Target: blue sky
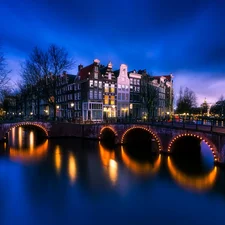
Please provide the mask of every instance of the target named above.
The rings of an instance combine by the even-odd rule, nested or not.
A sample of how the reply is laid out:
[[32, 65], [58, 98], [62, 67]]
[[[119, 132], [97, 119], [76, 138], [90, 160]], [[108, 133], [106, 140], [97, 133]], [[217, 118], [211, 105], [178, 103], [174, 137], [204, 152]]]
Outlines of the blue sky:
[[209, 102], [214, 102], [221, 94], [225, 94], [225, 38], [225, 0], [219, 0], [181, 0], [151, 0], [139, 1], [133, 0], [95, 1], [85, 0], [81, 1], [73, 0], [41, 0], [37, 1], [23, 0], [1, 0], [0, 5], [0, 42], [7, 58], [9, 66], [12, 71], [12, 77], [15, 81], [19, 77], [20, 64], [27, 56], [35, 46], [45, 48], [52, 43], [65, 47], [76, 61], [75, 69], [71, 72], [76, 72], [78, 64], [90, 64], [96, 57], [104, 64], [113, 61], [114, 69], [118, 69], [121, 63], [128, 64], [129, 70], [138, 69], [146, 69], [156, 75], [168, 74], [172, 73], [174, 77], [175, 95], [178, 91], [180, 86], [187, 86], [196, 92], [199, 104], [206, 97]]

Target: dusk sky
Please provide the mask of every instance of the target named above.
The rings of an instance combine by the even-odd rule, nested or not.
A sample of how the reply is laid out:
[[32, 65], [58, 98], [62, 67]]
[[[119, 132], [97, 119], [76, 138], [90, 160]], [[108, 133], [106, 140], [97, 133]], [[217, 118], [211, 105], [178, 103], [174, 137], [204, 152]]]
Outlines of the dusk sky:
[[104, 0], [99, 1], [81, 0], [38, 0], [34, 1], [28, 0], [0, 0], [0, 41], [9, 65], [12, 70], [11, 76], [14, 80], [18, 79], [20, 70], [20, 63], [24, 61], [35, 45], [44, 48], [52, 43], [65, 47], [76, 61], [75, 69], [69, 72], [76, 73], [78, 64], [88, 65], [97, 57], [103, 65], [111, 61], [115, 70], [123, 63], [127, 64], [129, 70], [145, 69], [155, 75], [174, 74], [175, 95], [177, 94], [180, 86], [189, 87], [197, 94], [198, 103], [203, 102], [206, 96], [208, 102], [215, 102], [223, 94], [225, 94], [225, 0], [144, 0], [116, 0], [112, 1]]

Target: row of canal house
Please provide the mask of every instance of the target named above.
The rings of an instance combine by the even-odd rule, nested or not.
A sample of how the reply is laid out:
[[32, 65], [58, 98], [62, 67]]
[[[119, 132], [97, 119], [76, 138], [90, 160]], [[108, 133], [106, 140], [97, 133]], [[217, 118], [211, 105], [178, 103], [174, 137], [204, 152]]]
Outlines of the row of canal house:
[[[125, 117], [140, 118], [146, 117], [146, 107], [142, 104], [141, 83], [142, 76], [148, 76], [145, 70], [136, 72], [137, 71], [128, 72], [128, 67], [124, 64], [121, 65], [119, 70], [113, 71], [113, 67], [111, 62], [106, 66], [102, 66], [99, 60], [95, 59], [93, 63], [85, 67], [82, 65], [78, 65], [78, 74], [71, 79], [72, 74], [66, 86], [58, 86], [57, 105], [57, 117], [70, 118], [85, 121], [89, 120], [94, 121], [100, 121], [109, 118], [123, 118]], [[150, 81], [152, 85], [156, 87], [158, 91], [157, 108], [156, 106], [154, 116], [159, 116], [163, 117], [173, 112], [173, 86], [172, 75], [162, 76], [152, 77]]]

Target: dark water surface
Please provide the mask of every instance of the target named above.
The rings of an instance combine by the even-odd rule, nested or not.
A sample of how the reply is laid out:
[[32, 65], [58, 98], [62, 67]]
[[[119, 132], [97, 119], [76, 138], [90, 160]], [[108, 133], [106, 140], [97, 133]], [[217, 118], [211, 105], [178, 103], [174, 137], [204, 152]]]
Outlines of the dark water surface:
[[42, 225], [75, 224], [105, 224], [109, 225], [113, 224], [181, 224], [190, 225], [225, 224], [225, 172], [219, 168], [214, 167], [211, 153], [203, 143], [201, 147], [201, 154], [185, 154], [170, 156], [153, 156], [141, 147], [134, 150], [119, 147], [112, 149], [96, 141], [69, 139], [39, 140], [35, 131], [22, 128], [12, 129], [9, 145], [2, 144], [0, 152], [0, 225], [19, 224], [27, 225], [38, 224]]

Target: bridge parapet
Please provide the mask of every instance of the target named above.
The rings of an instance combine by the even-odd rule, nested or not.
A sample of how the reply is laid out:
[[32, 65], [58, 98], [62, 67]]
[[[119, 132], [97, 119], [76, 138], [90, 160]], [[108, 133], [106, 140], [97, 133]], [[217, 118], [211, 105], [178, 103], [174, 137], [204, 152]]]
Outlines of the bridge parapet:
[[176, 124], [174, 127], [169, 124], [164, 125], [160, 124], [94, 124], [84, 124], [62, 123], [53, 123], [37, 122], [32, 121], [28, 122], [9, 123], [0, 125], [0, 139], [2, 140], [7, 133], [14, 127], [21, 126], [35, 126], [41, 128], [49, 138], [54, 137], [69, 137], [67, 136], [95, 139], [101, 139], [101, 136], [105, 129], [109, 129], [113, 132], [115, 136], [115, 140], [116, 144], [123, 144], [124, 138], [129, 131], [133, 129], [139, 128], [148, 131], [157, 142], [159, 146], [160, 151], [163, 152], [170, 153], [171, 145], [179, 138], [186, 135], [190, 135], [205, 141], [209, 146], [214, 156], [215, 161], [225, 164], [225, 128], [211, 128], [208, 126], [199, 127], [198, 126], [196, 130], [191, 124], [191, 127], [181, 126], [180, 127]]

